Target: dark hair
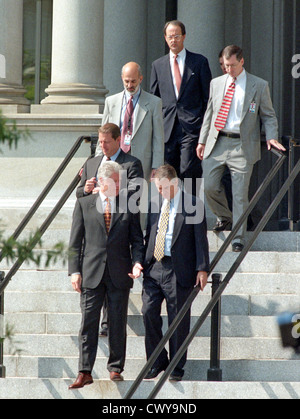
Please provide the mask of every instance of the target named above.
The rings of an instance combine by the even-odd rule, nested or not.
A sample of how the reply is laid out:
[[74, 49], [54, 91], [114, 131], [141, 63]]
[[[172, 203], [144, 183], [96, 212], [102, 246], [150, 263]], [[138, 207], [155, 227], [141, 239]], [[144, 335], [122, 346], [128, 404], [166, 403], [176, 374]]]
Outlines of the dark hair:
[[227, 59], [231, 58], [234, 55], [236, 55], [237, 60], [240, 61], [243, 57], [243, 50], [239, 47], [235, 45], [230, 45], [226, 47], [225, 47], [223, 51], [223, 56]]
[[159, 179], [164, 179], [166, 178], [170, 180], [174, 179], [178, 177], [176, 171], [172, 165], [167, 164], [161, 166], [155, 171], [154, 178]]
[[112, 138], [116, 140], [121, 135], [119, 126], [113, 123], [107, 123], [98, 128], [98, 134], [102, 133], [103, 134], [111, 134]]
[[180, 21], [178, 20], [174, 20], [166, 22], [165, 26], [164, 27], [164, 35], [166, 35], [166, 30], [169, 25], [179, 26], [181, 29], [182, 35], [185, 35], [186, 33], [185, 25]]

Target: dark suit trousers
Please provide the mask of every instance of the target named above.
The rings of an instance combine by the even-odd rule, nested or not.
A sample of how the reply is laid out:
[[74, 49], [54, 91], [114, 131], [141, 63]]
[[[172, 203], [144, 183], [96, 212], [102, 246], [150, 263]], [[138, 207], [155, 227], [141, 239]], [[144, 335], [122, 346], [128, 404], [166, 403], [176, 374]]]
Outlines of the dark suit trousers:
[[198, 196], [199, 186], [197, 189], [196, 179], [202, 177], [202, 168], [201, 163], [196, 154], [196, 150], [198, 143], [198, 137], [193, 137], [182, 129], [177, 117], [176, 118], [171, 136], [169, 140], [165, 145], [165, 162], [174, 167], [180, 180], [188, 179], [192, 179], [191, 184], [192, 190], [185, 190], [192, 195]]
[[111, 280], [107, 266], [106, 268], [103, 277], [97, 288], [94, 289], [82, 288], [81, 299], [82, 322], [79, 337], [79, 371], [92, 371], [95, 361], [97, 352], [99, 332], [100, 313], [105, 297], [107, 297], [107, 307], [109, 320], [108, 331], [109, 355], [107, 366], [108, 371], [122, 372], [124, 368], [126, 351], [126, 340], [127, 336], [126, 331], [129, 294], [130, 289], [119, 289], [114, 286]]
[[[192, 289], [181, 287], [176, 278], [170, 257], [164, 257], [161, 262], [155, 261], [151, 267], [145, 272], [144, 276], [142, 300], [143, 300], [143, 306], [142, 310], [145, 328], [145, 341], [147, 360], [150, 357], [162, 338], [162, 325], [161, 308], [163, 300], [165, 299], [167, 308], [169, 327], [185, 302]], [[169, 341], [170, 361], [173, 358], [188, 334], [190, 329], [190, 310], [189, 310]], [[167, 350], [164, 348], [153, 366], [155, 368], [166, 367], [169, 363]], [[175, 371], [182, 376], [184, 372], [183, 368], [186, 362], [187, 354], [186, 352], [177, 365]]]

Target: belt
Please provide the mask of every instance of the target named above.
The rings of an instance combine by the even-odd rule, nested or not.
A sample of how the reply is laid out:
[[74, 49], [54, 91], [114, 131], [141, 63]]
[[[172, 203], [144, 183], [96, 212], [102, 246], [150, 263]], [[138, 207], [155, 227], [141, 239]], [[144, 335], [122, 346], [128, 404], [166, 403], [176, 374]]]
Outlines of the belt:
[[240, 138], [240, 134], [238, 133], [232, 133], [221, 131], [220, 130], [219, 135], [222, 136], [230, 138]]

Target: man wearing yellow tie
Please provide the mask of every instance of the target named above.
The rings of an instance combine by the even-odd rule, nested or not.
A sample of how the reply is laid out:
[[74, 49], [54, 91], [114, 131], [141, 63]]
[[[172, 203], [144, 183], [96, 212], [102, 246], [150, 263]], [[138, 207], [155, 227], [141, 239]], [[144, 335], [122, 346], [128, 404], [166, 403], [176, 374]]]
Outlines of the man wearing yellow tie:
[[[155, 184], [159, 192], [160, 202], [151, 201], [145, 238], [146, 248], [146, 255], [144, 263], [143, 302], [142, 310], [145, 328], [145, 338], [146, 354], [148, 359], [162, 338], [162, 330], [161, 307], [163, 300], [166, 300], [169, 326], [172, 322], [195, 286], [200, 286], [202, 291], [207, 284], [207, 273], [209, 269], [209, 260], [206, 221], [204, 211], [204, 204], [199, 198], [185, 193], [181, 189], [175, 169], [168, 164], [157, 169], [154, 179]], [[188, 334], [190, 326], [190, 312], [188, 312], [170, 340], [170, 349], [169, 358], [172, 359]], [[169, 365], [168, 352], [164, 349], [145, 378], [149, 379], [154, 378]], [[170, 376], [170, 380], [180, 381], [184, 373], [184, 367], [187, 354], [185, 354], [180, 361]]]

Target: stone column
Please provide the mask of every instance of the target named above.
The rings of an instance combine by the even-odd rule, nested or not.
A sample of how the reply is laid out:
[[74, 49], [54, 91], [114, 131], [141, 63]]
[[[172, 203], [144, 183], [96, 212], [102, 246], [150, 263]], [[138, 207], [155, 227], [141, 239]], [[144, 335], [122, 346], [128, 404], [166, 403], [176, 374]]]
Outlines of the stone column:
[[186, 48], [194, 52], [202, 54], [208, 58], [213, 76], [221, 75], [218, 62], [218, 55], [220, 51], [224, 46], [225, 42], [225, 0], [190, 0], [186, 1], [182, 0], [178, 0], [178, 19], [182, 21], [185, 24], [187, 33], [185, 44]]
[[[138, 62], [142, 68], [144, 77], [143, 86], [147, 91], [146, 78], [147, 80], [147, 28], [147, 13], [148, 11], [147, 0], [105, 0], [105, 22], [104, 26], [105, 30], [104, 49], [104, 79], [110, 95], [120, 92], [123, 88], [121, 77], [121, 69], [123, 65], [130, 61]], [[153, 36], [151, 30], [148, 36]]]
[[[52, 68], [51, 83], [45, 91], [49, 96], [44, 99], [41, 103], [46, 105], [50, 104], [61, 105], [96, 105], [102, 111], [107, 91], [103, 84], [103, 50], [104, 0], [54, 0], [53, 5], [52, 53]], [[66, 112], [68, 107], [64, 107]]]
[[0, 47], [1, 63], [0, 86], [0, 107], [5, 113], [16, 112], [29, 112], [29, 102], [23, 95], [27, 92], [22, 85], [22, 67], [23, 11], [23, 1], [15, 0], [0, 0]]

